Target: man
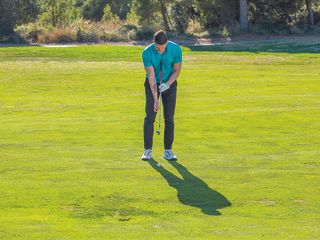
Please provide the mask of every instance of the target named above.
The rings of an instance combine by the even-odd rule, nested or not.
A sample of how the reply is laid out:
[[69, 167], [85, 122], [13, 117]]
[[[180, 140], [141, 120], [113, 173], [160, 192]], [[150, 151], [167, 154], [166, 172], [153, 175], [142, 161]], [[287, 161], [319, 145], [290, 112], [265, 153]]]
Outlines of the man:
[[154, 126], [156, 115], [159, 109], [159, 94], [162, 98], [165, 123], [164, 138], [164, 153], [163, 158], [170, 161], [178, 160], [172, 151], [172, 146], [174, 138], [174, 116], [176, 101], [177, 83], [177, 79], [181, 70], [182, 62], [182, 51], [179, 45], [168, 40], [167, 35], [162, 29], [154, 34], [153, 43], [145, 48], [142, 54], [142, 58], [146, 73], [146, 79], [144, 84], [145, 88], [146, 102], [145, 110], [146, 112], [146, 116], [144, 120], [144, 152], [141, 158], [143, 160], [150, 160], [152, 157], [152, 150]]

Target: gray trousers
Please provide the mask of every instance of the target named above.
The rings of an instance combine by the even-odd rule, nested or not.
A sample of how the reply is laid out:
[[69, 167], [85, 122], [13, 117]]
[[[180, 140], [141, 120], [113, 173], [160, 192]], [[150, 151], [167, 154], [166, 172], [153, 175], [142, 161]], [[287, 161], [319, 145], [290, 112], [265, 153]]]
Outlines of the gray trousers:
[[[177, 81], [175, 81], [166, 92], [161, 94], [162, 98], [162, 105], [165, 123], [164, 138], [164, 149], [171, 149], [173, 144], [174, 136], [174, 116], [176, 101], [177, 85]], [[145, 90], [146, 101], [145, 108], [146, 116], [144, 120], [144, 149], [152, 149], [153, 143], [154, 124], [157, 113], [154, 110], [154, 100], [148, 79], [144, 82]], [[158, 96], [159, 98], [159, 91]]]

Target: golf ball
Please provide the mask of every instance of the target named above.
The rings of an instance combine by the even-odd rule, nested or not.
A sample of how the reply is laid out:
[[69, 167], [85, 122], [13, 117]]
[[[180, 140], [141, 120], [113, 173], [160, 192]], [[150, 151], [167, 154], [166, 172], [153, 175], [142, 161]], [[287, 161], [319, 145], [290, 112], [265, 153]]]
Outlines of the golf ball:
[[160, 167], [161, 167], [160, 163], [157, 163], [157, 166]]

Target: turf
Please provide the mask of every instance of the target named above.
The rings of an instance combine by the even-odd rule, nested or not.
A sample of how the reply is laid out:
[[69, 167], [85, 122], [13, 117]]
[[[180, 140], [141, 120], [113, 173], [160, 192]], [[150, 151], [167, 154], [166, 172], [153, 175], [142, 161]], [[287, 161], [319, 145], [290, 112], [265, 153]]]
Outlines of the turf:
[[[141, 46], [86, 46], [66, 48], [25, 47], [0, 49], [0, 239], [213, 239], [317, 239], [320, 235], [320, 202], [319, 197], [320, 111], [320, 55], [307, 50], [302, 54], [286, 52], [287, 46], [283, 45], [283, 51], [279, 53], [268, 53], [259, 51], [245, 52], [222, 52], [218, 49], [184, 48], [183, 70], [178, 81], [178, 97], [176, 113], [176, 131], [174, 151], [180, 160], [176, 163], [169, 163], [162, 159], [163, 135], [154, 137], [154, 160], [148, 163], [139, 160], [143, 150], [142, 137], [142, 126], [144, 115], [144, 72], [141, 60]], [[160, 168], [156, 166], [157, 161], [162, 164]]]

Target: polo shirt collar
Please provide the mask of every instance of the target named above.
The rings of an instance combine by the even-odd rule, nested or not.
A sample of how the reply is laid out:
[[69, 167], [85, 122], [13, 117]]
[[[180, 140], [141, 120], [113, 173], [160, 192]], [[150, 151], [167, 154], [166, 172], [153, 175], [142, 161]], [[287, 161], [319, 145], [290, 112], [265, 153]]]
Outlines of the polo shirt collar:
[[161, 55], [163, 55], [167, 52], [168, 44], [166, 46], [165, 51], [161, 54], [157, 51], [155, 42], [153, 45], [153, 50], [156, 54]]

